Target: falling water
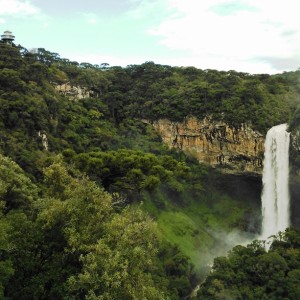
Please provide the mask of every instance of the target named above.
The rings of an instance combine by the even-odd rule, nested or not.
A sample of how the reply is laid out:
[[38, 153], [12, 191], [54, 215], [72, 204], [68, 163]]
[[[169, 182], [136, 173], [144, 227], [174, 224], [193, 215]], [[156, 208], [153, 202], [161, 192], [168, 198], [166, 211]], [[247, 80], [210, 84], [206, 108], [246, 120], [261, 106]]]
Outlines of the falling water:
[[279, 231], [284, 231], [289, 225], [289, 190], [288, 186], [289, 164], [289, 133], [286, 131], [287, 127], [287, 123], [272, 127], [267, 133], [265, 145], [265, 153], [263, 175], [262, 207], [262, 232], [261, 237], [265, 239], [275, 234]]

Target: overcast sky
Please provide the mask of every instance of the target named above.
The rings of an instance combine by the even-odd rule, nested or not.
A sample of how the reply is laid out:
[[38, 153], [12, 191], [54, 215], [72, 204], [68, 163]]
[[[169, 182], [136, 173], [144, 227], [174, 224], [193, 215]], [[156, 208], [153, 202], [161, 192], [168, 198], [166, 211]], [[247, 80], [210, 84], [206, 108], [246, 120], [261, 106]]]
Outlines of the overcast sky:
[[106, 63], [123, 66], [151, 61], [156, 63], [180, 66], [193, 66], [203, 69], [233, 70], [251, 73], [280, 73], [284, 71], [297, 70], [300, 66], [300, 22], [299, 1], [293, 0], [156, 0], [0, 0], [0, 31], [11, 30], [16, 37], [15, 42], [29, 49], [41, 47], [52, 52], [57, 52], [63, 58], [96, 64]]

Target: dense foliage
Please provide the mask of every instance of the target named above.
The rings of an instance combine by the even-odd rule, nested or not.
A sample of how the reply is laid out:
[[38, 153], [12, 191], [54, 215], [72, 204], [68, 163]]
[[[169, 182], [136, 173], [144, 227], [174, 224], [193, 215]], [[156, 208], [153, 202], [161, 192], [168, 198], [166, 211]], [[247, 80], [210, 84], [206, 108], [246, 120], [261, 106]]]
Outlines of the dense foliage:
[[168, 299], [167, 288], [168, 282], [163, 265], [158, 263], [158, 254], [161, 247], [156, 224], [138, 208], [127, 208], [118, 213], [114, 212], [114, 203], [111, 196], [86, 177], [77, 176], [59, 161], [44, 169], [43, 197], [37, 195], [37, 189], [18, 166], [7, 158], [1, 156], [1, 170], [8, 178], [1, 178], [1, 265], [1, 298], [10, 299], [137, 299], [141, 297], [148, 299]]
[[[230, 247], [224, 237], [233, 228], [245, 231], [257, 230], [256, 205], [247, 193], [235, 192], [222, 175], [206, 166], [200, 165], [185, 155], [166, 148], [147, 121], [162, 118], [181, 120], [190, 115], [202, 118], [208, 115], [237, 126], [244, 122], [252, 123], [255, 128], [265, 132], [270, 126], [287, 120], [291, 116], [297, 100], [298, 83], [292, 73], [274, 76], [245, 74], [233, 71], [223, 72], [157, 65], [152, 62], [122, 68], [72, 62], [44, 49], [32, 53], [20, 46], [0, 44], [0, 299], [180, 299], [188, 296], [199, 281], [207, 261], [221, 249]], [[88, 89], [89, 95], [81, 99], [72, 99], [54, 88], [65, 83]], [[254, 229], [249, 227], [249, 219], [254, 219]]]
[[212, 271], [201, 286], [199, 294], [199, 299], [241, 299], [300, 299], [300, 231], [289, 227], [285, 232], [279, 233], [272, 242], [268, 252], [263, 241], [255, 241], [246, 246], [235, 246], [229, 253], [227, 257], [219, 257], [215, 259]]
[[[129, 117], [151, 120], [166, 118], [176, 121], [182, 121], [186, 116], [193, 115], [200, 119], [209, 115], [216, 119], [221, 119], [230, 124], [237, 127], [246, 122], [252, 124], [254, 128], [264, 132], [275, 124], [285, 122], [291, 115], [298, 97], [298, 83], [293, 82], [293, 76], [271, 76], [267, 74], [254, 75], [233, 71], [200, 70], [192, 67], [183, 68], [158, 65], [152, 62], [147, 62], [141, 65], [131, 65], [125, 68], [115, 67], [107, 69], [96, 77], [98, 68], [89, 68], [84, 70], [84, 79], [78, 75], [74, 83], [97, 87], [96, 92], [100, 94], [104, 102], [108, 105], [111, 115], [119, 122]], [[63, 71], [68, 72], [68, 68], [62, 67]], [[93, 85], [89, 82], [94, 79]]]

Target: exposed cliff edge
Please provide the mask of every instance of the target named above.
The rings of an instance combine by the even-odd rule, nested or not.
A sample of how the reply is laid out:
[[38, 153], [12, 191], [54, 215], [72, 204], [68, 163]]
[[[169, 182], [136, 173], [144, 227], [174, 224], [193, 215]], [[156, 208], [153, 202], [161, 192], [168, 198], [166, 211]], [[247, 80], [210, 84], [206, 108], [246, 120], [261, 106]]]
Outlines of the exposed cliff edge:
[[198, 161], [210, 164], [212, 166], [220, 168], [225, 172], [235, 174], [248, 172], [261, 175], [262, 169], [262, 165], [264, 150], [264, 136], [258, 132], [251, 129], [251, 127], [245, 124], [241, 124], [240, 128], [235, 128], [221, 121], [215, 121], [209, 118], [199, 120], [194, 117], [190, 117], [181, 122], [175, 122], [165, 119], [158, 120], [151, 123], [161, 136], [163, 141], [171, 148], [179, 149], [196, 158]]
[[295, 128], [291, 131], [290, 150], [290, 162], [291, 168], [292, 178], [294, 181], [298, 181], [300, 185], [300, 182], [300, 135], [300, 128]]
[[69, 83], [65, 83], [63, 84], [59, 84], [55, 85], [55, 90], [59, 93], [63, 95], [68, 97], [71, 100], [77, 100], [91, 97], [95, 96], [96, 93], [93, 91], [85, 87], [77, 85], [72, 85]]

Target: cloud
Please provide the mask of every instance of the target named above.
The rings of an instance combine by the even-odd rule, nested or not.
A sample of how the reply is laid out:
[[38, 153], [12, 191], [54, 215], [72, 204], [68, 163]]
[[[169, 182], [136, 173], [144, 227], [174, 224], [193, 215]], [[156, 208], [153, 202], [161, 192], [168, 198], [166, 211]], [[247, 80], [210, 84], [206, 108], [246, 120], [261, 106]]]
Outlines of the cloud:
[[98, 23], [98, 18], [96, 14], [92, 13], [87, 13], [83, 14], [83, 15], [87, 23], [91, 24], [95, 24]]
[[[37, 32], [39, 27], [45, 29], [49, 27], [52, 19], [47, 15], [37, 6], [33, 5], [31, 1], [23, 0], [0, 0], [0, 24], [6, 24], [7, 27], [17, 33], [21, 31], [26, 27], [29, 28], [33, 28]], [[27, 35], [23, 33], [23, 37]]]
[[[251, 64], [256, 64], [258, 73], [266, 70], [273, 72], [282, 71], [285, 66], [296, 70], [298, 65], [292, 66], [293, 62], [297, 63], [299, 59], [293, 60], [294, 54], [300, 51], [300, 19], [297, 13], [297, 2], [292, 0], [281, 1], [259, 0], [232, 1], [228, 0], [165, 0], [174, 13], [149, 30], [149, 34], [159, 37], [162, 45], [174, 50], [184, 50], [199, 64], [207, 65], [207, 61], [218, 62], [218, 69], [230, 69], [230, 65], [242, 66], [247, 68]], [[280, 59], [289, 63], [274, 63]]]
[[172, 16], [172, 13], [175, 11], [173, 7], [165, 0], [131, 0], [131, 9], [127, 13], [129, 17], [139, 21], [144, 19], [151, 23], [154, 20], [159, 20]]
[[257, 11], [256, 7], [246, 4], [242, 1], [230, 1], [219, 4], [215, 4], [217, 5], [211, 7], [211, 10], [215, 12], [217, 14], [223, 16], [229, 15], [233, 15], [239, 12], [246, 11]]
[[299, 68], [300, 66], [300, 54], [298, 53], [299, 54], [295, 54], [289, 57], [262, 57], [258, 59], [263, 60], [273, 67], [274, 69], [283, 70], [294, 70]]
[[6, 17], [15, 16], [22, 16], [35, 15], [40, 13], [40, 11], [36, 6], [32, 5], [29, 1], [13, 0], [0, 0], [0, 5], [1, 9], [0, 12], [0, 16], [8, 16]]

